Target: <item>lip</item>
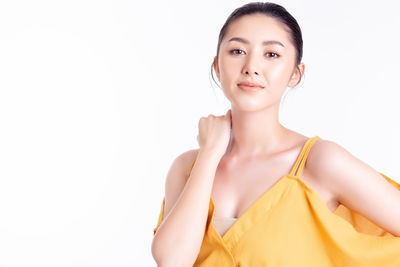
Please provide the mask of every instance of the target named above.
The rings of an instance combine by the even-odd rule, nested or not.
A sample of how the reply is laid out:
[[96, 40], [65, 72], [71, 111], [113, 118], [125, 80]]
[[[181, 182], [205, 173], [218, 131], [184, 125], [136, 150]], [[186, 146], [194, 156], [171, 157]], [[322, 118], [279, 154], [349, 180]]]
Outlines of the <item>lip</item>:
[[237, 84], [239, 88], [240, 88], [245, 91], [252, 91], [252, 92], [260, 90], [264, 88], [264, 87], [260, 85], [255, 83], [246, 82], [242, 82]]
[[263, 88], [263, 86], [257, 83], [253, 83], [248, 81], [244, 81], [237, 84], [239, 85], [243, 85], [247, 86], [258, 87]]

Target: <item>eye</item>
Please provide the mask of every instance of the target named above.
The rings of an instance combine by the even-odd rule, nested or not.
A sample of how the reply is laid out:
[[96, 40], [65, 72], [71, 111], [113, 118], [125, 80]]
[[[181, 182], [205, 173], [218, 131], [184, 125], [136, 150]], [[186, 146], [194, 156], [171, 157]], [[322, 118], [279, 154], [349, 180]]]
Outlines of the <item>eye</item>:
[[[270, 57], [274, 58], [276, 58], [280, 57], [280, 55], [274, 52], [268, 52], [265, 54], [273, 55]], [[243, 50], [239, 49], [234, 49], [229, 51], [231, 55], [232, 54], [238, 54], [234, 52], [239, 51], [244, 52]]]
[[244, 51], [239, 49], [234, 49], [229, 51], [231, 55], [232, 54], [237, 54], [233, 52], [240, 51]]
[[270, 54], [271, 56], [271, 54], [276, 55], [271, 57], [277, 58], [281, 56], [280, 55], [276, 53], [272, 52], [268, 52], [265, 54]]

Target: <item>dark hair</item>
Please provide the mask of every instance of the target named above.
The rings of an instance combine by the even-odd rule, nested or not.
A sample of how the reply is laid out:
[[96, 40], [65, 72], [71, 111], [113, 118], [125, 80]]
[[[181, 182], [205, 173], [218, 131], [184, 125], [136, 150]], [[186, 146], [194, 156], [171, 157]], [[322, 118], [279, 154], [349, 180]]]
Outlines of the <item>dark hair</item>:
[[[252, 2], [247, 4], [246, 4], [241, 7], [234, 10], [227, 19], [220, 31], [218, 43], [217, 48], [217, 52], [216, 56], [218, 60], [218, 58], [220, 45], [222, 40], [223, 39], [230, 24], [234, 21], [243, 16], [253, 14], [257, 14], [259, 13], [276, 19], [280, 22], [287, 26], [290, 40], [296, 49], [296, 66], [299, 70], [300, 74], [301, 73], [298, 65], [301, 61], [303, 53], [303, 42], [301, 30], [296, 20], [285, 8], [280, 5], [270, 2]], [[213, 75], [213, 70], [214, 60], [211, 66], [211, 74], [214, 81], [215, 82]], [[296, 85], [298, 85], [301, 79], [301, 77]]]

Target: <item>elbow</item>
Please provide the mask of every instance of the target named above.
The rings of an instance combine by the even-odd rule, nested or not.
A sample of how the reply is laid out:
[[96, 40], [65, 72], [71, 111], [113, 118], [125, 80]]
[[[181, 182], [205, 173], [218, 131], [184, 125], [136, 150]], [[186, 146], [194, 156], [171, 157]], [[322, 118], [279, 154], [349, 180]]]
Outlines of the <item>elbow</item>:
[[198, 257], [190, 257], [188, 253], [181, 248], [177, 246], [173, 246], [169, 239], [167, 243], [163, 242], [162, 236], [158, 236], [159, 232], [157, 231], [154, 237], [151, 245], [151, 249], [152, 255], [158, 267], [192, 267]]
[[180, 258], [179, 259], [174, 257], [172, 256], [174, 255], [167, 255], [169, 254], [164, 251], [160, 251], [162, 250], [158, 249], [154, 241], [153, 240], [152, 247], [152, 255], [157, 265], [157, 267], [192, 267], [194, 263], [195, 262], [183, 262], [184, 259]]
[[163, 262], [157, 263], [157, 267], [192, 267], [193, 265], [194, 264], [185, 263], [187, 264], [183, 263], [178, 263], [170, 261], [166, 262]]
[[162, 266], [166, 266], [163, 264], [162, 263], [161, 256], [161, 252], [157, 245], [157, 237], [156, 235], [153, 239], [151, 246], [151, 252], [154, 259], [158, 267]]
[[[157, 265], [157, 267], [181, 267], [185, 266], [181, 264], [178, 264], [176, 259], [174, 259], [172, 254], [168, 253], [163, 246], [159, 244], [158, 239], [155, 237], [152, 242], [151, 249], [152, 255]], [[185, 265], [188, 266], [190, 265]]]
[[155, 257], [155, 259], [157, 266], [158, 267], [190, 267], [194, 265], [192, 264], [191, 264], [179, 262], [175, 260], [171, 259], [171, 257], [166, 257], [162, 259], [158, 258], [157, 260]]

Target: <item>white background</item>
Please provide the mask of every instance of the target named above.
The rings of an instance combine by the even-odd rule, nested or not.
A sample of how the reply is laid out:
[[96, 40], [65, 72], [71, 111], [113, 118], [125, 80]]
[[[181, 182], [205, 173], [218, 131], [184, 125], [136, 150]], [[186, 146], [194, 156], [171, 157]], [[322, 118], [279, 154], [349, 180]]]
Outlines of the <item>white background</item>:
[[[166, 174], [174, 158], [186, 150], [197, 148], [198, 119], [202, 116], [225, 114], [230, 105], [210, 76], [211, 63], [216, 52], [219, 31], [230, 13], [247, 2], [242, 1], [0, 1], [0, 266], [97, 266], [155, 266], [151, 253], [151, 243], [162, 202]], [[304, 48], [305, 78], [297, 90], [289, 92], [281, 108], [280, 121], [284, 126], [308, 136], [316, 135], [336, 142], [377, 170], [400, 182], [399, 70], [400, 52], [398, 5], [396, 1], [330, 1], [278, 1], [296, 18], [303, 32]]]

